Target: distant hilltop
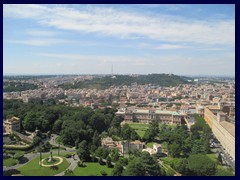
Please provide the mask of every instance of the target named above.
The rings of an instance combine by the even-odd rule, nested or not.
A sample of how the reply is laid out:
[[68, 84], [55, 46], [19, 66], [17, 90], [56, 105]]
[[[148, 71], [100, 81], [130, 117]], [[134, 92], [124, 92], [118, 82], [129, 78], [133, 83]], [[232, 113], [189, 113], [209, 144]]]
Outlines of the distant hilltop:
[[105, 89], [110, 87], [111, 86], [121, 86], [125, 85], [129, 86], [133, 84], [143, 85], [148, 84], [163, 86], [176, 86], [180, 84], [191, 83], [189, 80], [192, 80], [192, 78], [183, 77], [172, 74], [150, 74], [146, 75], [116, 75], [112, 76], [96, 77], [90, 80], [84, 80], [86, 81], [79, 82], [72, 84], [64, 84], [59, 86], [63, 88], [64, 89], [88, 88]]

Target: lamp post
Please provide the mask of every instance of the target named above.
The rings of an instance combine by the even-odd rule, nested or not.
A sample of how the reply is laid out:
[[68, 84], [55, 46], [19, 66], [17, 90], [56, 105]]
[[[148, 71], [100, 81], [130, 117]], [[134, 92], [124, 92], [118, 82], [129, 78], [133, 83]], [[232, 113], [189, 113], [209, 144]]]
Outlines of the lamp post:
[[58, 157], [60, 153], [60, 142], [58, 145]]
[[39, 148], [40, 158], [40, 165], [41, 167], [42, 155], [42, 148], [40, 144]]

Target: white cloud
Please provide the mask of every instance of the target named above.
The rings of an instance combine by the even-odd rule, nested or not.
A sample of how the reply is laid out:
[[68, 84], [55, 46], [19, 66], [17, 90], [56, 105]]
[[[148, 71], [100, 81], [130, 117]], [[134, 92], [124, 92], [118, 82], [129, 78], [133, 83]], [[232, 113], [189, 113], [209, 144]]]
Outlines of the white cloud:
[[41, 36], [45, 37], [48, 36], [46, 37], [50, 37], [58, 35], [59, 33], [53, 31], [39, 30], [27, 30], [25, 31], [27, 35], [34, 36], [39, 36], [43, 37]]
[[14, 44], [20, 44], [24, 45], [37, 46], [47, 46], [56, 45], [63, 44], [72, 43], [72, 42], [67, 40], [53, 39], [50, 38], [46, 39], [40, 38], [42, 39], [34, 39], [18, 40], [7, 40], [6, 42]]
[[226, 44], [231, 45], [235, 44], [235, 24], [234, 20], [229, 20], [201, 21], [185, 19], [179, 17], [164, 15], [151, 16], [142, 14], [135, 12], [118, 11], [117, 9], [111, 8], [97, 8], [90, 6], [84, 6], [77, 10], [77, 9], [62, 6], [50, 5], [46, 6], [40, 5], [4, 5], [4, 17], [23, 18], [32, 18], [42, 25], [53, 27], [58, 29], [71, 30], [79, 32], [92, 33], [108, 36], [113, 36], [122, 38], [141, 37], [170, 42], [189, 42], [205, 44]]
[[188, 46], [178, 45], [164, 44], [159, 46], [158, 46], [154, 49], [165, 49], [163, 50], [172, 49], [176, 49], [189, 48]]

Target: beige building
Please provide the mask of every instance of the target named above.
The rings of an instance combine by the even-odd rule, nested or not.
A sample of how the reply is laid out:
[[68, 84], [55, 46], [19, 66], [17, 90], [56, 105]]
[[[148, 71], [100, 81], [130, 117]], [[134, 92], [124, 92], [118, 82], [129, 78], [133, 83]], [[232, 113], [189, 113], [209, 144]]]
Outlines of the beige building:
[[176, 111], [162, 110], [156, 110], [138, 109], [133, 109], [135, 110], [127, 111], [125, 112], [124, 119], [127, 122], [134, 122], [145, 123], [149, 123], [153, 121], [153, 120], [157, 120], [159, 123], [176, 124], [181, 124], [182, 117], [184, 117], [184, 114], [181, 113]]
[[130, 142], [124, 141], [112, 141], [114, 140], [110, 137], [106, 137], [101, 140], [101, 144], [103, 148], [111, 149], [116, 148], [118, 149], [120, 154], [122, 155], [127, 154], [130, 152], [132, 152], [136, 150], [142, 151], [142, 150], [144, 147], [145, 143], [142, 142], [137, 140], [135, 141]]
[[4, 133], [6, 134], [10, 134], [14, 132], [12, 131], [20, 132], [21, 128], [20, 130], [20, 119], [16, 117], [12, 117], [12, 118], [4, 120], [3, 123]]
[[127, 142], [122, 142], [122, 146], [121, 153], [124, 154], [128, 154], [129, 152], [133, 152], [137, 150], [142, 151], [144, 147], [145, 143], [144, 143], [140, 141], [136, 140], [137, 141]]
[[217, 112], [217, 107], [205, 107], [204, 112], [204, 118], [211, 128], [213, 133], [218, 140], [228, 153], [233, 159], [235, 162], [235, 125], [227, 121], [227, 115], [228, 114], [221, 112], [219, 108]]

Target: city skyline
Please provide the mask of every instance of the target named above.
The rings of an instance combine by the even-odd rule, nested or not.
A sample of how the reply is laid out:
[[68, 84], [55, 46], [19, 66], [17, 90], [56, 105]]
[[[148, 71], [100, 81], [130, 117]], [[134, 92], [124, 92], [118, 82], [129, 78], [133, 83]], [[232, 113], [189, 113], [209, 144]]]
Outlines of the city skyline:
[[210, 75], [222, 75], [235, 76], [235, 5], [157, 5], [44, 5], [23, 5], [3, 5], [3, 71], [4, 75], [11, 74], [110, 74], [112, 65], [114, 74], [140, 74], [163, 73], [171, 73], [181, 75], [195, 75], [199, 74]]

